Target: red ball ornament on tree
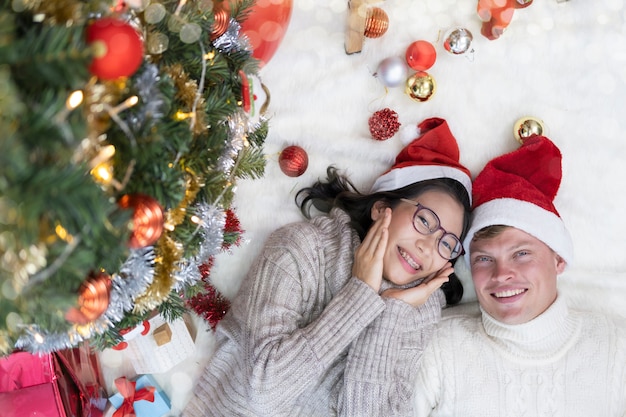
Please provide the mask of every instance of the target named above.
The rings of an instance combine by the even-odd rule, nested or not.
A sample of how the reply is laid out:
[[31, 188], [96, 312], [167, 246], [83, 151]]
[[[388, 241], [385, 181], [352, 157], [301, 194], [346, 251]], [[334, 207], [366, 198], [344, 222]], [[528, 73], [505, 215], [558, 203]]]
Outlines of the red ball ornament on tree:
[[413, 69], [417, 71], [424, 71], [430, 68], [434, 65], [436, 58], [436, 50], [432, 44], [423, 40], [419, 40], [410, 44], [406, 51], [406, 60], [408, 65]]
[[222, 8], [216, 7], [216, 10], [214, 10], [214, 22], [211, 28], [211, 34], [210, 39], [214, 40], [223, 35], [227, 31], [230, 21], [230, 12]]
[[86, 324], [100, 317], [108, 309], [110, 296], [111, 280], [110, 276], [106, 273], [102, 271], [100, 272], [91, 272], [86, 279], [81, 285], [78, 291], [78, 307], [72, 307], [66, 312], [65, 317], [69, 322], [82, 325]]
[[303, 174], [306, 170], [308, 166], [308, 156], [305, 150], [298, 146], [293, 145], [286, 148], [280, 153], [279, 160], [279, 165], [282, 171], [288, 176], [293, 177], [297, 177]]
[[141, 194], [123, 195], [118, 202], [120, 207], [126, 209], [130, 208], [134, 210], [132, 215], [133, 229], [129, 242], [129, 247], [134, 249], [140, 248], [154, 244], [160, 237], [163, 231], [164, 221], [163, 210], [157, 200], [149, 196]]
[[143, 59], [143, 43], [139, 34], [131, 25], [118, 19], [107, 17], [94, 21], [86, 28], [86, 41], [94, 50], [94, 58], [89, 68], [91, 73], [104, 80], [113, 80], [122, 77], [132, 75], [139, 67]]

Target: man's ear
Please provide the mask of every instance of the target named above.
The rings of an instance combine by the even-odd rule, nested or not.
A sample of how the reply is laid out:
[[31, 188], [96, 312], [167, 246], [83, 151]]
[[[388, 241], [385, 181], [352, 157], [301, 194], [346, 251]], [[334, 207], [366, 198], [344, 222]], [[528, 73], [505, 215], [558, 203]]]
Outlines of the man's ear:
[[382, 217], [384, 214], [385, 210], [388, 206], [384, 201], [380, 200], [377, 200], [373, 205], [371, 209], [371, 217], [373, 221], [375, 221]]
[[557, 254], [555, 254], [556, 256], [556, 265], [557, 275], [563, 273], [563, 270], [564, 272], [566, 266], [566, 262], [562, 257]]

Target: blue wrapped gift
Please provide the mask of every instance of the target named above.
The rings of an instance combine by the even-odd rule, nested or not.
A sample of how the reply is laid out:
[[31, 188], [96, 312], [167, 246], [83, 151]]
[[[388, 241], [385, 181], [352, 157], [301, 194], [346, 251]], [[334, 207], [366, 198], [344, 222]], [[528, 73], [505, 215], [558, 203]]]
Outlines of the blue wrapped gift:
[[[138, 400], [133, 403], [134, 410], [137, 417], [161, 417], [167, 414], [171, 408], [171, 404], [169, 399], [162, 390], [151, 375], [142, 375], [135, 380], [136, 384], [135, 390], [138, 392], [141, 388], [154, 387], [154, 401], [152, 402], [145, 400]], [[124, 396], [119, 392], [109, 398], [109, 400], [113, 406], [117, 409], [124, 403]]]

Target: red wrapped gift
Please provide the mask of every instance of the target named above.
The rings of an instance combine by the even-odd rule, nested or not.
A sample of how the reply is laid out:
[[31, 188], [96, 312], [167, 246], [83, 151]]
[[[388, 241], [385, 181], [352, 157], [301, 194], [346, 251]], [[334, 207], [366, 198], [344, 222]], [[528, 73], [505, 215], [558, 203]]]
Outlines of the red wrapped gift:
[[[50, 417], [98, 417], [99, 410], [92, 405], [93, 393], [89, 393], [83, 382], [78, 378], [70, 360], [64, 354], [56, 353], [37, 355], [26, 352], [15, 352], [7, 357], [0, 359], [0, 409], [3, 417], [28, 417], [39, 415]], [[71, 353], [66, 352], [70, 358]]]

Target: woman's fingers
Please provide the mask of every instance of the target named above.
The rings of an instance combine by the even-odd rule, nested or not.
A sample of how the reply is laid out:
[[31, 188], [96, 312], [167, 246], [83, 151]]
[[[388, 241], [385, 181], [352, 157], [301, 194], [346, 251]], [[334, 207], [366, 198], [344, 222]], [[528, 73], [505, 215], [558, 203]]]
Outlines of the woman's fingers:
[[391, 217], [391, 209], [387, 208], [383, 216], [376, 220], [368, 232], [362, 243], [357, 249], [355, 253], [355, 258], [352, 271], [353, 275], [370, 285], [374, 290], [379, 291], [382, 280], [383, 264], [383, 259], [388, 239], [388, 228]]
[[416, 307], [424, 304], [432, 294], [444, 284], [449, 281], [449, 275], [455, 271], [449, 262], [431, 277], [413, 288], [403, 289], [394, 288], [384, 291], [383, 296], [386, 297], [399, 299]]

